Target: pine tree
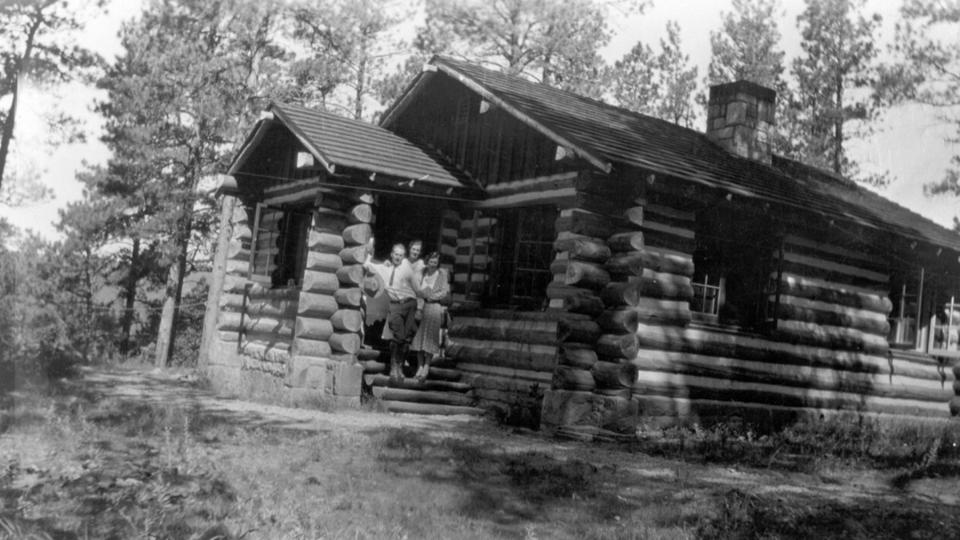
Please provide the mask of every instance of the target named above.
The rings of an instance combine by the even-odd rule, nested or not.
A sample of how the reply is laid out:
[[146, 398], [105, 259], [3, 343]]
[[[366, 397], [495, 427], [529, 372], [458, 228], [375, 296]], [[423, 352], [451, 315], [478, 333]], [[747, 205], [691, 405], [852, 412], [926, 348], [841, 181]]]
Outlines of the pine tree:
[[426, 20], [415, 43], [419, 53], [418, 60], [408, 65], [415, 66], [435, 54], [446, 54], [483, 63], [513, 74], [522, 74], [543, 83], [593, 97], [601, 97], [607, 72], [598, 51], [609, 42], [611, 31], [606, 20], [610, 13], [644, 9], [645, 2], [636, 2], [627, 8], [624, 2], [603, 3], [590, 0], [426, 0]]
[[107, 120], [107, 142], [114, 151], [113, 176], [119, 182], [132, 181], [143, 208], [150, 210], [139, 227], [162, 240], [159, 247], [170, 270], [158, 334], [155, 362], [162, 367], [170, 355], [184, 278], [192, 263], [190, 244], [207, 241], [214, 219], [211, 193], [201, 190], [201, 180], [224, 169], [233, 153], [232, 145], [251, 125], [264, 100], [264, 89], [274, 78], [273, 64], [283, 53], [272, 42], [276, 6], [235, 1], [208, 3], [201, 0], [162, 0], [151, 3], [141, 19], [125, 26], [122, 32], [123, 53], [101, 82], [109, 97], [100, 108]]
[[[960, 42], [956, 38], [960, 31], [960, 4], [930, 0], [908, 0], [903, 3], [901, 10], [903, 22], [897, 25], [897, 31], [894, 45], [890, 51], [894, 59], [883, 66], [882, 75], [876, 86], [877, 96], [886, 103], [914, 102], [932, 106], [936, 109], [940, 120], [955, 126], [955, 136], [948, 141], [956, 143], [960, 136]], [[923, 187], [927, 195], [945, 195], [960, 197], [960, 154], [954, 154], [942, 178], [928, 183]], [[955, 228], [960, 231], [960, 222], [955, 219]]]
[[776, 23], [778, 0], [732, 0], [732, 12], [726, 12], [721, 15], [721, 30], [711, 32], [711, 59], [708, 70], [707, 83], [713, 85], [745, 80], [779, 91], [784, 82], [784, 53], [780, 48], [781, 36]]
[[639, 42], [621, 59], [615, 63], [611, 76], [612, 82], [611, 86], [614, 100], [620, 106], [686, 127], [692, 127], [695, 116], [695, 96], [698, 67], [690, 65], [690, 57], [683, 52], [679, 32], [679, 25], [674, 21], [669, 21], [666, 26], [667, 38], [660, 40], [660, 52], [655, 55], [650, 47]]
[[[5, 178], [7, 157], [14, 134], [15, 121], [22, 97], [20, 93], [21, 82], [26, 79], [42, 82], [64, 82], [78, 75], [90, 75], [89, 69], [95, 66], [99, 60], [93, 53], [72, 43], [69, 37], [81, 27], [80, 6], [90, 6], [90, 2], [51, 0], [7, 0], [0, 4], [0, 99], [10, 98], [6, 111], [0, 112], [0, 188]], [[97, 1], [92, 8], [98, 9], [103, 2]], [[53, 131], [60, 129], [54, 124]]]
[[310, 55], [293, 63], [291, 73], [295, 83], [292, 97], [301, 103], [331, 107], [337, 104], [327, 101], [341, 87], [349, 88], [348, 109], [354, 119], [364, 118], [366, 101], [375, 97], [374, 80], [383, 72], [386, 60], [399, 49], [394, 33], [401, 20], [400, 16], [379, 2], [372, 0], [336, 0], [322, 5], [305, 4], [293, 9], [295, 27], [294, 36], [308, 47]]
[[[875, 14], [868, 17], [862, 14], [864, 0], [807, 0], [806, 8], [797, 19], [801, 31], [803, 55], [794, 61], [792, 71], [797, 83], [797, 90], [791, 107], [795, 114], [794, 126], [798, 131], [798, 154], [802, 161], [850, 178], [857, 178], [860, 170], [847, 154], [847, 142], [852, 138], [865, 136], [870, 130], [870, 123], [880, 111], [871, 98], [872, 84], [877, 75], [875, 61], [878, 51], [875, 45], [881, 18]], [[876, 184], [885, 183], [883, 177], [859, 178], [859, 180]]]

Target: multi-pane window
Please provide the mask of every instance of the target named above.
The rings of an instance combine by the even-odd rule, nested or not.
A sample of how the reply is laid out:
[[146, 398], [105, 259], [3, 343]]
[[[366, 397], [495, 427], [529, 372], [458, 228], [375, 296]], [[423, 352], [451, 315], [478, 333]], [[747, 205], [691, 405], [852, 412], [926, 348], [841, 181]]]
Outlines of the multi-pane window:
[[255, 281], [269, 283], [273, 288], [299, 285], [302, 279], [306, 256], [306, 239], [311, 216], [308, 210], [302, 209], [271, 207], [259, 203], [256, 208], [250, 258], [250, 278]]
[[525, 310], [541, 310], [545, 305], [546, 297], [545, 290], [552, 278], [549, 267], [554, 256], [555, 224], [558, 213], [554, 205], [539, 206], [501, 210], [496, 213], [495, 247], [492, 276], [488, 283], [487, 304], [496, 307], [507, 307]]

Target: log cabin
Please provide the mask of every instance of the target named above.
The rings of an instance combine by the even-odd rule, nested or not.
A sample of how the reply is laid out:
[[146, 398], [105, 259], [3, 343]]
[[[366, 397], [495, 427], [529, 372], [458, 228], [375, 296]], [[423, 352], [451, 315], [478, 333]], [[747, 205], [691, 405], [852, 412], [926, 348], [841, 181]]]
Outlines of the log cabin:
[[[463, 61], [436, 56], [374, 126], [290, 104], [272, 103], [243, 144], [221, 189], [224, 207], [201, 358], [215, 387], [238, 395], [289, 402], [358, 404], [362, 394], [377, 396], [389, 410], [446, 414], [520, 411], [549, 431], [584, 439], [634, 432], [638, 424], [737, 420], [777, 426], [805, 417], [895, 418], [938, 422], [955, 420], [960, 410], [960, 236], [850, 180], [771, 153], [776, 92], [743, 80], [710, 88], [705, 134]], [[376, 333], [363, 318], [365, 245], [372, 236], [382, 258], [393, 243], [422, 238], [426, 251], [437, 250], [452, 277], [453, 315], [445, 356], [424, 383], [389, 384]]]

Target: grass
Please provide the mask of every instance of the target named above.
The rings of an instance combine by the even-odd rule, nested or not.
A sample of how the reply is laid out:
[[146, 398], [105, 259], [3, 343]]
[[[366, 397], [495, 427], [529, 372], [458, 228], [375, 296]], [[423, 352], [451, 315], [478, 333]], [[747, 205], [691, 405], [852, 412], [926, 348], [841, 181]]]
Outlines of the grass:
[[[626, 447], [552, 442], [489, 425], [449, 431], [384, 427], [360, 429], [335, 426], [318, 432], [246, 427], [243, 423], [188, 405], [108, 398], [54, 385], [2, 393], [0, 419], [0, 538], [241, 538], [466, 538], [690, 539], [695, 538], [894, 538], [907, 534], [920, 538], [960, 537], [960, 513], [956, 507], [907, 496], [824, 498], [817, 491], [852, 478], [865, 467], [893, 472], [912, 466], [924, 441], [937, 437], [912, 425], [885, 431], [877, 426], [801, 425], [782, 433], [759, 435], [747, 429], [728, 427], [670, 429]], [[709, 479], [738, 466], [770, 483], [771, 490]], [[836, 471], [838, 481], [808, 478], [810, 472]], [[800, 483], [803, 488], [778, 492], [776, 482]], [[954, 431], [943, 435], [949, 459]]]

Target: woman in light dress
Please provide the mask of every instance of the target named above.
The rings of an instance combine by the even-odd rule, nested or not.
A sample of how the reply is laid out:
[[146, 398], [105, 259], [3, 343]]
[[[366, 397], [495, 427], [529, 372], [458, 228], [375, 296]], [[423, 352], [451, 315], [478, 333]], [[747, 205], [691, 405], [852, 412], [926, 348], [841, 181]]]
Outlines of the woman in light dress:
[[442, 323], [445, 307], [441, 302], [445, 300], [450, 293], [449, 278], [446, 270], [439, 267], [440, 258], [438, 252], [431, 252], [424, 260], [426, 265], [423, 271], [420, 284], [422, 297], [424, 301], [422, 316], [418, 330], [411, 344], [411, 350], [417, 351], [418, 367], [415, 377], [417, 381], [422, 382], [427, 378], [432, 357], [440, 353]]

